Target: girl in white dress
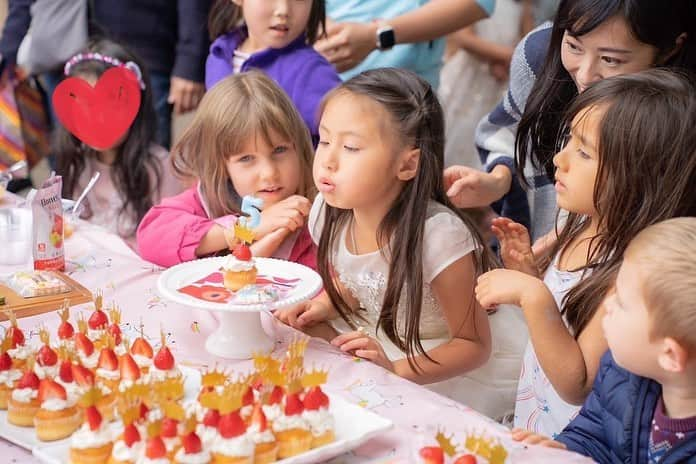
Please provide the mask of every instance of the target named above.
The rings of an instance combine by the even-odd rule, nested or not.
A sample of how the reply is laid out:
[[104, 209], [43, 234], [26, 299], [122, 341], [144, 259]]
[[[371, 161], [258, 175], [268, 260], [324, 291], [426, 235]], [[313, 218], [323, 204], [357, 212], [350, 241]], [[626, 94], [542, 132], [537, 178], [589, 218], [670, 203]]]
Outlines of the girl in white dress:
[[477, 276], [492, 266], [492, 258], [471, 221], [449, 204], [442, 181], [444, 128], [442, 110], [430, 85], [409, 71], [388, 68], [366, 71], [344, 83], [326, 98], [320, 123], [320, 139], [314, 162], [314, 181], [321, 194], [316, 198], [309, 219], [309, 230], [318, 246], [318, 267], [325, 284], [325, 292], [312, 301], [276, 313], [280, 320], [304, 330], [328, 320], [339, 335], [330, 341], [344, 351], [369, 360], [405, 378], [420, 383], [497, 419], [512, 411], [517, 380], [526, 334], [522, 317], [511, 308], [502, 308], [490, 316], [476, 303], [473, 291]]

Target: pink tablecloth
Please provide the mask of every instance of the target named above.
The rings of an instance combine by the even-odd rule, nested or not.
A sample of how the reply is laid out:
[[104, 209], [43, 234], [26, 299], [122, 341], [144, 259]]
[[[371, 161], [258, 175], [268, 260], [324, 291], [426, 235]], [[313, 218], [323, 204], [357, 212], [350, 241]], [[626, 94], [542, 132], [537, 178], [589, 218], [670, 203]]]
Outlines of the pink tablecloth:
[[[508, 462], [587, 462], [584, 458], [570, 453], [532, 446], [526, 447], [511, 442], [506, 428], [462, 405], [400, 378], [370, 363], [341, 354], [325, 342], [315, 339], [309, 343], [307, 362], [330, 367], [328, 390], [393, 421], [395, 426], [391, 431], [371, 440], [359, 448], [335, 461], [343, 463], [372, 462], [414, 462], [411, 458], [415, 444], [434, 436], [438, 428], [445, 431], [461, 444], [469, 432], [499, 438], [509, 451]], [[195, 367], [222, 364], [245, 371], [250, 369], [250, 362], [231, 362], [209, 355], [204, 348], [204, 342], [217, 324], [213, 313], [189, 308], [163, 300], [157, 293], [156, 286], [161, 269], [142, 260], [119, 239], [99, 228], [81, 222], [73, 237], [65, 241], [68, 275], [92, 290], [103, 289], [106, 304], [116, 301], [123, 311], [122, 328], [125, 335], [133, 339], [141, 318], [154, 347], [158, 344], [160, 326], [164, 329], [176, 358], [181, 362]], [[40, 323], [54, 330], [60, 321], [56, 313], [49, 313], [19, 320], [20, 326], [35, 340]], [[0, 454], [3, 462], [32, 462], [31, 453], [0, 439]], [[266, 329], [276, 337], [276, 351], [282, 353], [292, 331], [269, 316], [264, 321]], [[0, 276], [29, 266], [0, 266]], [[76, 318], [77, 312], [89, 310], [91, 305], [82, 305], [72, 310], [71, 318]]]

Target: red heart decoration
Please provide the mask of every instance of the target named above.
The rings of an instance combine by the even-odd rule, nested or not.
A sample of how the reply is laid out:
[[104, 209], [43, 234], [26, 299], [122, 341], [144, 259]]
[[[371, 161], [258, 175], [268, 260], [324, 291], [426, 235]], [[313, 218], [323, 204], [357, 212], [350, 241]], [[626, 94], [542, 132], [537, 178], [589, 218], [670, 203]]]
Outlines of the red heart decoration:
[[141, 99], [141, 93], [138, 80], [133, 72], [123, 67], [113, 67], [104, 72], [94, 87], [79, 77], [70, 77], [61, 82], [54, 91], [52, 99], [57, 117], [67, 130], [84, 143], [94, 149], [101, 150], [112, 148], [126, 133], [137, 115]]

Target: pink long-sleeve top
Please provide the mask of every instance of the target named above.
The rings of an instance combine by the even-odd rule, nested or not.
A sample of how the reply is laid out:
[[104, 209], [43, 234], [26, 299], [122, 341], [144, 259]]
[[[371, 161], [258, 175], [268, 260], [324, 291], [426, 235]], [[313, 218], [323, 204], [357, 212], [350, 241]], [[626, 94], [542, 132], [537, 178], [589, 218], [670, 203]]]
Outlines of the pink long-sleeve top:
[[[178, 195], [163, 199], [160, 204], [151, 208], [142, 220], [137, 231], [138, 252], [143, 259], [164, 267], [169, 267], [182, 262], [196, 259], [195, 251], [203, 237], [217, 223], [229, 223], [236, 216], [228, 216], [221, 218], [211, 219], [197, 186], [195, 186]], [[306, 226], [297, 233], [290, 235], [273, 256], [285, 259], [316, 269], [316, 248]]]

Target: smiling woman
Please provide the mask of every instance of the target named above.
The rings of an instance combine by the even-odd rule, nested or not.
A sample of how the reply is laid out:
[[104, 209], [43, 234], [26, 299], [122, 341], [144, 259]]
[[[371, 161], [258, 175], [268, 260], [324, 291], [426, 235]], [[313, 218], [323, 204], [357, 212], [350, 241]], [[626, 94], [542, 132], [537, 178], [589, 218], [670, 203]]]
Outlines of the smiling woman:
[[552, 181], [554, 174], [553, 157], [556, 152], [562, 115], [575, 96], [593, 83], [611, 76], [633, 73], [654, 67], [683, 68], [696, 71], [696, 7], [692, 0], [673, 0], [668, 6], [649, 0], [562, 0], [553, 23], [548, 23], [531, 32], [517, 47], [511, 63], [511, 79], [509, 89], [502, 102], [479, 123], [476, 134], [476, 143], [485, 172], [454, 165], [446, 173], [450, 198], [460, 207], [486, 206], [493, 202], [500, 213], [530, 227], [533, 240], [550, 231], [555, 223], [556, 203]]

